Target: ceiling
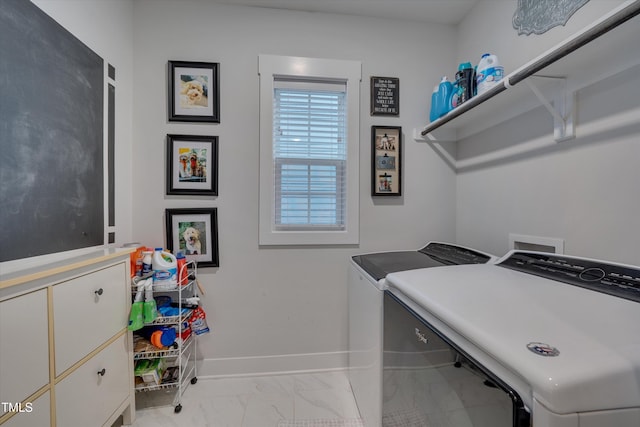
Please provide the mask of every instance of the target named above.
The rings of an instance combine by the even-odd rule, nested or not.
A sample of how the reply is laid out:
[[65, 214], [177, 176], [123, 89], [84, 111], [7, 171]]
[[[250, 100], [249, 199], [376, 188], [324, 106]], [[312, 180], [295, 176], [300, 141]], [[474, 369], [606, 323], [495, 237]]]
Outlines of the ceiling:
[[460, 22], [478, 0], [208, 0], [215, 3], [290, 10], [343, 14], [395, 19], [406, 19], [428, 23], [455, 24]]

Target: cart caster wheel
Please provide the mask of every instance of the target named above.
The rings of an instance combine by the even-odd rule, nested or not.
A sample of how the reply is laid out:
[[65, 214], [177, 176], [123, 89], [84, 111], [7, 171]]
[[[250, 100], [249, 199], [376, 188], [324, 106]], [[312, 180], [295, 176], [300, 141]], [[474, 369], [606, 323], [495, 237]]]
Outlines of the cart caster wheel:
[[454, 367], [458, 368], [462, 367], [462, 363], [458, 361], [459, 362], [455, 362], [454, 365]]
[[196, 384], [197, 382], [197, 377], [195, 377], [190, 380], [191, 384]]
[[174, 412], [176, 413], [180, 413], [182, 409], [182, 405], [180, 404], [179, 404], [175, 407]]

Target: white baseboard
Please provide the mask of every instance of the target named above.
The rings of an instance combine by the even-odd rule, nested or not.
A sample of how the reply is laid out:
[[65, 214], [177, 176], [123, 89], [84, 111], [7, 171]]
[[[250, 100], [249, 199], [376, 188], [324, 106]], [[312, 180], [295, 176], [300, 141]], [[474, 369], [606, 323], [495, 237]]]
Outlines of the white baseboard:
[[198, 378], [230, 377], [237, 376], [253, 376], [298, 373], [306, 373], [323, 371], [342, 370], [347, 369], [348, 359], [348, 352], [336, 352], [278, 355], [205, 359], [198, 362], [197, 373]]

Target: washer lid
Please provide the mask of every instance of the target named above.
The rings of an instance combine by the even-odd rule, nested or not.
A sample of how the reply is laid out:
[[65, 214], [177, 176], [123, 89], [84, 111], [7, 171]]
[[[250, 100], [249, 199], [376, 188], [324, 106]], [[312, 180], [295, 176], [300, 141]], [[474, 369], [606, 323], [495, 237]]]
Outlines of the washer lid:
[[446, 265], [442, 262], [417, 251], [399, 251], [395, 252], [390, 252], [359, 255], [352, 257], [355, 262], [372, 277], [376, 280], [384, 279], [389, 273], [423, 268], [427, 268]]
[[475, 347], [466, 351], [487, 354], [529, 384], [532, 390], [518, 390], [522, 393], [529, 393], [551, 411], [561, 414], [588, 411], [637, 407], [640, 403], [640, 305], [632, 301], [490, 264], [454, 266], [440, 269], [424, 269], [393, 273], [387, 276], [388, 288], [398, 290], [468, 340]]
[[490, 255], [457, 245], [437, 242], [430, 242], [428, 245], [418, 251], [403, 251], [387, 252], [357, 255], [352, 257], [353, 261], [357, 264], [377, 281], [386, 277], [389, 273], [423, 268], [427, 268], [448, 265], [470, 264], [485, 263], [495, 259]]

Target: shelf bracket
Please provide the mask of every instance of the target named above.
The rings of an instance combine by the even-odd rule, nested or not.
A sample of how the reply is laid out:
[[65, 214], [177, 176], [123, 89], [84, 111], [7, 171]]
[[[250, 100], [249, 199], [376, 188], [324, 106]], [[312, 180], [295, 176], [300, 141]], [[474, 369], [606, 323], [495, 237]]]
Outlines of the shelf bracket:
[[549, 102], [547, 99], [533, 82], [531, 78], [525, 79], [524, 81], [541, 103], [548, 111], [552, 115], [554, 122], [554, 141], [559, 142], [575, 138], [575, 91], [569, 92], [566, 88], [566, 78], [562, 77], [534, 76], [534, 77], [561, 79], [563, 86], [561, 90], [554, 92], [553, 103]]
[[454, 171], [457, 171], [457, 161], [441, 143], [439, 143], [437, 138], [431, 132], [426, 134], [425, 136], [422, 136], [420, 131], [414, 128], [413, 133], [414, 141], [419, 142], [426, 142], [430, 145], [435, 148], [437, 152]]

